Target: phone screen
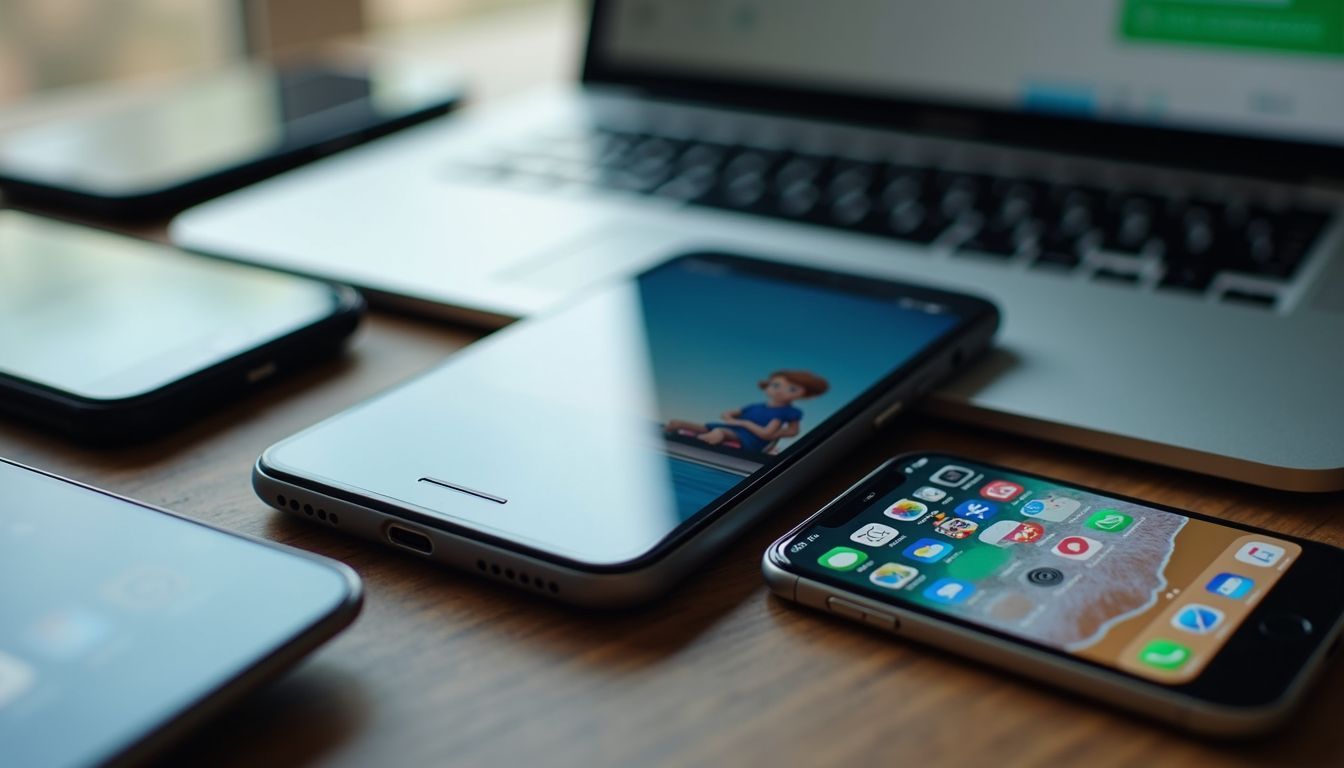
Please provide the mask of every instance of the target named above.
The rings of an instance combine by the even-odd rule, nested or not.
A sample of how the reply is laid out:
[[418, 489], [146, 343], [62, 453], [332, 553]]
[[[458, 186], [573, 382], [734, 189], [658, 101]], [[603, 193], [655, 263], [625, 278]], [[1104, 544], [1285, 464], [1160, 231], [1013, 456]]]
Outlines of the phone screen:
[[788, 546], [789, 557], [802, 573], [895, 605], [912, 604], [1162, 683], [1181, 684], [1194, 680], [1302, 553], [1296, 543], [1214, 523], [963, 460], [913, 456], [898, 467], [905, 478], [894, 491], [877, 492], [850, 521], [839, 527], [813, 526]]
[[951, 352], [949, 340], [993, 313], [990, 305], [961, 295], [721, 254], [699, 254], [671, 260], [629, 280], [611, 284], [548, 316], [518, 323], [468, 348], [426, 376], [269, 450], [263, 458], [266, 468], [291, 475], [336, 480], [356, 493], [392, 498], [452, 521], [589, 564], [621, 564], [646, 554], [681, 527], [718, 508], [727, 495], [801, 452], [881, 397], [927, 356]]
[[319, 282], [252, 267], [203, 258], [161, 245], [11, 211], [0, 213], [0, 373], [87, 398], [113, 400], [141, 395], [311, 324], [333, 313], [337, 299], [330, 287]]

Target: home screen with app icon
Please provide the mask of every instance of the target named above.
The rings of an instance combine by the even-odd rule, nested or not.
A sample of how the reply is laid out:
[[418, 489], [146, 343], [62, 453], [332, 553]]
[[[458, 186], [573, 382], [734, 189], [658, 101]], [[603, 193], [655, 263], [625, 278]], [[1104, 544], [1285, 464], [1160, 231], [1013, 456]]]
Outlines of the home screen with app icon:
[[790, 547], [791, 557], [805, 574], [843, 583], [847, 589], [896, 604], [913, 603], [1163, 683], [1178, 684], [1193, 681], [1302, 552], [1290, 542], [1076, 489], [1052, 481], [956, 460], [911, 457], [903, 466], [905, 479], [896, 490], [877, 495], [860, 513], [839, 527], [817, 526], [802, 533]]

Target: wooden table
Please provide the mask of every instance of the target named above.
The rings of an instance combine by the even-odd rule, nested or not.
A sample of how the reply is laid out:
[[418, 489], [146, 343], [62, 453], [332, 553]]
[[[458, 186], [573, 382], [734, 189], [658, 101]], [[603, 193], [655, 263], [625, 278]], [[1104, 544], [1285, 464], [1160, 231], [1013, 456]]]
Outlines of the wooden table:
[[267, 445], [431, 366], [480, 335], [477, 331], [377, 312], [367, 320], [347, 358], [282, 383], [152, 447], [110, 452], [79, 449], [26, 429], [0, 424], [0, 454], [151, 502], [221, 526], [301, 547], [350, 563], [366, 581], [367, 606], [355, 625], [279, 682], [213, 723], [164, 760], [164, 765], [638, 765], [1075, 764], [1102, 765], [1344, 764], [1344, 664], [1330, 669], [1291, 727], [1275, 738], [1239, 745], [1209, 744], [1006, 674], [783, 603], [769, 596], [759, 575], [759, 555], [769, 542], [886, 456], [910, 449], [943, 449], [1344, 546], [1344, 495], [1306, 496], [1270, 492], [912, 415], [838, 465], [824, 480], [669, 596], [643, 609], [612, 615], [576, 611], [275, 513], [253, 496], [249, 483], [250, 464]]

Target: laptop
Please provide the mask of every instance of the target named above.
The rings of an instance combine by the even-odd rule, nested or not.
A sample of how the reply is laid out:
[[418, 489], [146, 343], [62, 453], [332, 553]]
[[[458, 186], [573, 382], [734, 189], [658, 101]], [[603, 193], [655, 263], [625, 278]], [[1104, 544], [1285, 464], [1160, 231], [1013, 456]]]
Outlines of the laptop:
[[593, 5], [582, 80], [425, 124], [188, 210], [172, 222], [172, 238], [183, 246], [362, 286], [373, 299], [489, 325], [544, 310], [588, 288], [693, 249], [725, 250], [980, 293], [999, 303], [1005, 320], [998, 351], [974, 373], [945, 386], [927, 406], [937, 413], [995, 428], [1270, 487], [1306, 491], [1344, 489], [1344, 83], [1344, 5], [1280, 2], [883, 0], [805, 1], [597, 0]]

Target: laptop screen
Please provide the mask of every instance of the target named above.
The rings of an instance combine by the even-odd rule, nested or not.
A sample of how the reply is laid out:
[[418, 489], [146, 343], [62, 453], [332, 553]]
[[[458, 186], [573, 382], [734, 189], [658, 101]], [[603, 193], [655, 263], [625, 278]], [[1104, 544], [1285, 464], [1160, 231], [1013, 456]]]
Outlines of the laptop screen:
[[771, 86], [1011, 113], [1069, 117], [1114, 123], [1344, 148], [1344, 0], [1018, 0], [1010, 3], [960, 0], [606, 0], [592, 52], [608, 67], [689, 79]]

